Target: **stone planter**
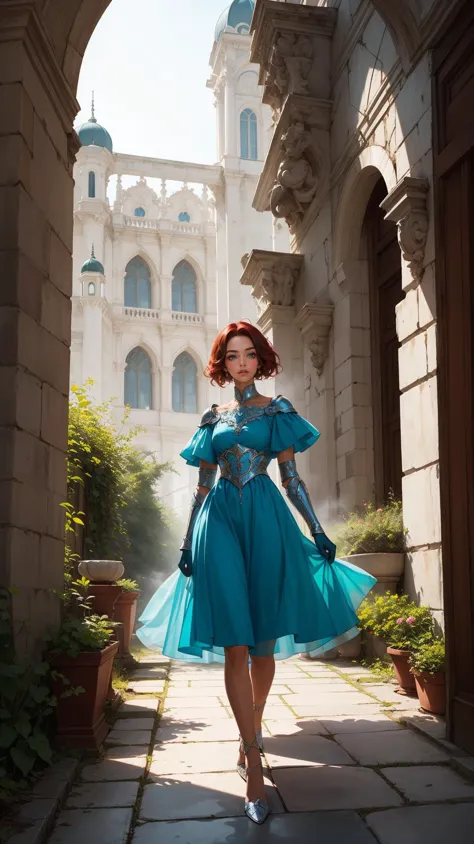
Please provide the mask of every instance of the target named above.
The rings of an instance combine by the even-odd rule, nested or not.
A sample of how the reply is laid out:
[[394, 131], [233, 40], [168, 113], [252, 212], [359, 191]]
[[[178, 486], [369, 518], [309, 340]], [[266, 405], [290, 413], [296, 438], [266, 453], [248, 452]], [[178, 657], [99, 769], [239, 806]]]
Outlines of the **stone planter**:
[[396, 677], [399, 684], [398, 692], [405, 695], [414, 696], [416, 692], [416, 688], [414, 675], [409, 671], [409, 665], [410, 651], [387, 647], [387, 653], [391, 656]]
[[112, 583], [120, 579], [124, 573], [124, 567], [122, 561], [106, 560], [82, 560], [78, 565], [78, 570], [81, 576], [85, 577], [92, 582], [108, 583]]
[[368, 554], [355, 554], [340, 558], [358, 567], [367, 572], [376, 578], [377, 582], [372, 589], [370, 594], [375, 595], [384, 595], [388, 591], [395, 593], [397, 588], [398, 583], [404, 572], [405, 558], [405, 553], [372, 553]]
[[112, 620], [114, 620], [116, 604], [122, 592], [121, 587], [114, 583], [91, 583], [88, 590], [91, 601], [91, 607], [93, 612], [101, 615], [105, 615]]
[[445, 672], [440, 672], [432, 674], [424, 672], [414, 675], [417, 693], [421, 709], [436, 715], [443, 715], [446, 710]]
[[138, 591], [132, 592], [122, 591], [115, 605], [115, 621], [119, 622], [117, 633], [119, 644], [118, 658], [124, 667], [131, 667], [135, 665], [136, 661], [130, 652], [130, 645], [135, 623], [137, 606], [137, 601], [140, 593]]
[[73, 687], [81, 687], [85, 690], [81, 694], [62, 697], [66, 688], [60, 678], [53, 682], [53, 693], [59, 698], [55, 713], [57, 728], [56, 734], [60, 743], [73, 747], [88, 749], [98, 749], [103, 742], [109, 730], [104, 711], [112, 673], [113, 660], [118, 648], [118, 642], [113, 642], [101, 651], [95, 652], [80, 652], [77, 657], [73, 658], [65, 654], [50, 655], [48, 660], [51, 666], [68, 680]]

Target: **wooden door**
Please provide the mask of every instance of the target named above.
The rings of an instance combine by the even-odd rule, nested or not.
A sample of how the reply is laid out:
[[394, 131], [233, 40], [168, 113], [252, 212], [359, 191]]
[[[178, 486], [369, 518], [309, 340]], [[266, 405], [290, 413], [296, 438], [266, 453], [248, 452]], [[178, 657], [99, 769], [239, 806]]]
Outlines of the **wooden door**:
[[390, 492], [401, 498], [402, 474], [400, 418], [400, 400], [398, 354], [399, 344], [396, 329], [396, 306], [404, 297], [401, 281], [401, 256], [395, 223], [385, 220], [380, 204], [387, 194], [385, 182], [381, 177], [373, 191], [368, 204], [365, 219], [369, 264], [371, 332], [372, 383], [374, 430], [375, 470], [375, 490], [378, 503], [386, 501]]
[[473, 327], [474, 315], [474, 8], [471, 0], [446, 30], [433, 55], [435, 211], [440, 453], [440, 475], [445, 614], [448, 655], [448, 730], [451, 740], [474, 754], [474, 405]]

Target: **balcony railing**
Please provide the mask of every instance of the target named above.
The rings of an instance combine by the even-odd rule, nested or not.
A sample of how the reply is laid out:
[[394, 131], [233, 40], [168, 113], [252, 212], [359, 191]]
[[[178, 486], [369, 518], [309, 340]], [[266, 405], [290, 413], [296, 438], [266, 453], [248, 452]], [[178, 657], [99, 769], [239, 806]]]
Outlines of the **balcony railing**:
[[[165, 230], [169, 231], [169, 221], [156, 218], [147, 218], [123, 215], [123, 220], [125, 227], [146, 230]], [[205, 232], [206, 224], [187, 222], [173, 222], [171, 224], [171, 231], [176, 234], [193, 235], [201, 235]]]
[[185, 312], [178, 312], [172, 311], [172, 321], [181, 324], [185, 323], [190, 324], [200, 325], [204, 325], [204, 316], [200, 314]]
[[155, 321], [160, 319], [160, 311], [156, 309], [125, 306], [123, 310], [126, 317], [136, 318], [151, 321]]

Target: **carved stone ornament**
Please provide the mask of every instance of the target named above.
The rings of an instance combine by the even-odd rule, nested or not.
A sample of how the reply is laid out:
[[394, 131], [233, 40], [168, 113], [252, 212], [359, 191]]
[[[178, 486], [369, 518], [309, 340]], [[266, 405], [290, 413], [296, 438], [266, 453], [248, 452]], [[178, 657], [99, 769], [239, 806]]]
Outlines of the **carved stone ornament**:
[[290, 307], [294, 306], [295, 296], [295, 288], [304, 258], [303, 255], [275, 252], [264, 250], [252, 250], [251, 254], [243, 256], [241, 262], [244, 268], [240, 284], [252, 286], [252, 294], [256, 301], [258, 312], [260, 316], [269, 306]]
[[[296, 117], [281, 138], [282, 157], [278, 169], [275, 182], [270, 194], [270, 208], [274, 217], [279, 218], [284, 218], [288, 225], [291, 233], [294, 232], [312, 201], [318, 189], [321, 172], [321, 163], [316, 156], [310, 132], [306, 129], [303, 120]], [[310, 158], [308, 154], [310, 146], [313, 154]]]
[[409, 270], [413, 282], [419, 283], [424, 273], [424, 261], [428, 230], [427, 192], [429, 185], [427, 180], [405, 176], [395, 187], [381, 203], [381, 207], [386, 213], [385, 219], [397, 223], [398, 239], [403, 258]]
[[333, 306], [322, 306], [312, 303], [306, 303], [295, 319], [295, 323], [301, 333], [303, 341], [310, 352], [311, 361], [319, 377], [323, 374], [324, 366], [328, 356], [329, 344], [329, 334], [332, 323], [333, 315]]
[[272, 106], [274, 113], [279, 111], [286, 96], [290, 93], [294, 93], [304, 95], [308, 95], [308, 76], [311, 68], [313, 56], [313, 42], [307, 35], [290, 32], [279, 32], [276, 37], [265, 72], [264, 84], [267, 103]]

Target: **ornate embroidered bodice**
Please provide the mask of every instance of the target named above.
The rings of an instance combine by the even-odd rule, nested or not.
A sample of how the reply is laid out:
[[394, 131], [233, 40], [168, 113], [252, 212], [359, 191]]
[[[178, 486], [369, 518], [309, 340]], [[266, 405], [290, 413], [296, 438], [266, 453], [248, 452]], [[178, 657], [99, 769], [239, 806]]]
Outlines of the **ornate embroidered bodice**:
[[248, 482], [258, 475], [267, 474], [267, 468], [271, 460], [271, 455], [256, 450], [251, 448], [247, 448], [236, 443], [232, 448], [228, 449], [218, 456], [218, 462], [221, 473], [221, 477], [227, 479], [241, 490]]
[[[264, 406], [239, 405], [229, 410], [218, 412], [216, 404], [204, 413], [199, 427], [222, 425], [231, 430], [233, 436], [229, 439], [229, 431], [218, 434], [217, 441], [227, 440], [222, 450], [217, 449], [217, 461], [220, 468], [220, 477], [232, 483], [241, 491], [248, 482], [258, 475], [267, 475], [267, 468], [273, 456], [269, 447], [270, 430], [266, 425], [263, 432], [267, 436], [262, 440], [262, 431], [257, 423], [257, 428], [251, 428], [255, 435], [259, 428], [260, 436], [250, 435], [247, 426], [251, 423], [265, 418], [269, 419], [279, 413], [297, 413], [290, 401], [279, 395]], [[245, 445], [234, 440], [241, 435], [244, 439]], [[261, 443], [259, 448], [259, 439]]]

